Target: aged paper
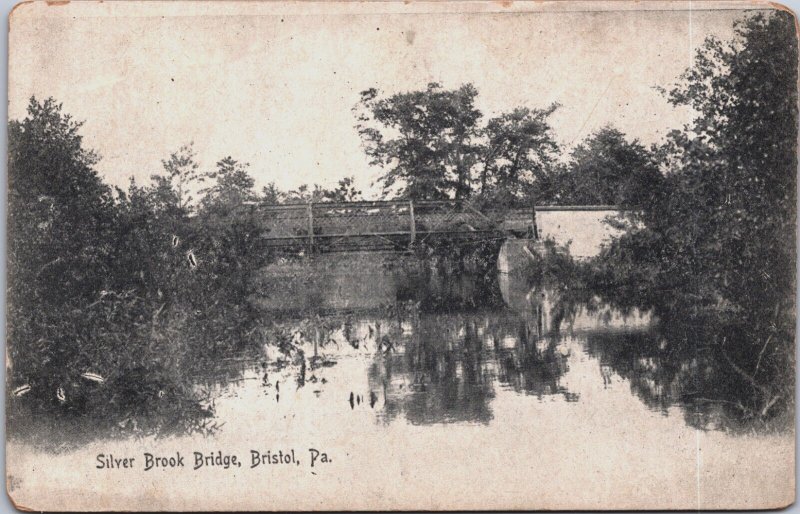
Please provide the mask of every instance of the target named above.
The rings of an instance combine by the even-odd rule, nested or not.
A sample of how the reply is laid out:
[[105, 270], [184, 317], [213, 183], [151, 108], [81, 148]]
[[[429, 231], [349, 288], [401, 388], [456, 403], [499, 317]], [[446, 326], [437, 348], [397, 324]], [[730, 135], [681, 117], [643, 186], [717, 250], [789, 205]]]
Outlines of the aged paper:
[[20, 510], [228, 511], [243, 510], [766, 509], [795, 502], [794, 362], [797, 133], [797, 35], [795, 14], [775, 4], [748, 2], [21, 2], [10, 14], [6, 477], [8, 494]]

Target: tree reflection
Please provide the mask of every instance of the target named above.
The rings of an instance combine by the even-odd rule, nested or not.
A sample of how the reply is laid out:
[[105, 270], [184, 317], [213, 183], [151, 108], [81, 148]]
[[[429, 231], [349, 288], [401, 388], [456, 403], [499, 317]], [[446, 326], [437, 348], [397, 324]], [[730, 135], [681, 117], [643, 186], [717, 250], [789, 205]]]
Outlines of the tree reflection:
[[549, 335], [543, 324], [544, 311], [539, 309], [539, 316], [526, 319], [507, 312], [431, 315], [419, 317], [412, 327], [412, 335], [398, 353], [382, 352], [377, 354], [369, 369], [370, 387], [381, 392], [386, 401], [381, 417], [388, 422], [401, 415], [413, 424], [450, 423], [488, 423], [492, 418], [490, 403], [496, 394], [496, 385], [521, 393], [538, 396], [561, 395], [568, 401], [577, 401], [578, 395], [567, 391], [560, 383], [560, 378], [568, 371], [567, 352], [557, 336]]
[[[710, 344], [711, 338], [707, 331], [690, 328], [679, 331], [668, 331], [662, 327], [656, 326], [648, 330], [636, 332], [591, 332], [586, 335], [586, 352], [599, 360], [603, 382], [610, 371], [628, 381], [632, 393], [650, 409], [668, 415], [670, 408], [679, 408], [687, 424], [698, 429], [723, 429], [733, 431], [749, 430], [760, 423], [756, 405], [751, 405], [752, 393], [747, 383], [727, 366], [717, 347]], [[715, 327], [721, 332], [725, 328]]]
[[493, 373], [482, 349], [482, 340], [478, 335], [478, 321], [462, 315], [441, 315], [422, 318], [414, 324], [411, 340], [406, 343], [402, 353], [378, 353], [368, 371], [371, 388], [382, 390], [385, 398], [384, 418], [388, 421], [403, 413], [408, 421], [415, 424], [461, 422], [486, 423], [493, 418], [488, 403], [494, 396], [492, 381]]

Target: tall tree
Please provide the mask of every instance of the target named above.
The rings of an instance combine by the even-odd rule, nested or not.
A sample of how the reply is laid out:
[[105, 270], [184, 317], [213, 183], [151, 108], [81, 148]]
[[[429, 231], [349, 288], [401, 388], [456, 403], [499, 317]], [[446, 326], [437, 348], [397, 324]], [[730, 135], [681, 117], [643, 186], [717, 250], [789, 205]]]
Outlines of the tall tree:
[[382, 98], [378, 90], [370, 89], [362, 92], [360, 101], [356, 108], [358, 121], [357, 128], [372, 164], [389, 169], [380, 179], [386, 195], [395, 190], [400, 197], [418, 199], [466, 198], [471, 194], [472, 171], [477, 158], [478, 123], [482, 115], [473, 105], [478, 92], [471, 83], [454, 90], [445, 90], [439, 83], [430, 83], [425, 90], [397, 94]]
[[7, 336], [13, 376], [38, 387], [32, 394], [42, 399], [55, 391], [54, 382], [64, 377], [76, 362], [90, 354], [86, 307], [96, 301], [99, 292], [106, 288], [116, 249], [114, 234], [115, 212], [110, 188], [103, 184], [95, 169], [98, 157], [85, 147], [79, 131], [81, 124], [62, 111], [62, 106], [50, 98], [43, 101], [31, 97], [24, 120], [9, 122], [8, 175], [8, 230], [7, 249], [8, 283]]
[[549, 195], [549, 175], [559, 147], [554, 140], [548, 118], [559, 106], [555, 104], [545, 109], [518, 108], [489, 120], [483, 132], [486, 141], [481, 153], [480, 190], [483, 195], [493, 190], [493, 196], [500, 196], [511, 202], [526, 198], [543, 199]]
[[112, 190], [102, 182], [94, 167], [98, 159], [95, 153], [84, 148], [79, 130], [82, 124], [61, 111], [63, 107], [51, 98], [41, 101], [31, 97], [24, 120], [10, 122], [8, 156], [9, 190], [8, 233], [9, 299], [14, 305], [29, 304], [45, 311], [49, 303], [58, 304], [71, 303], [73, 299], [89, 296], [102, 287], [106, 268], [113, 252], [109, 231], [114, 217]]
[[[797, 153], [797, 42], [793, 17], [786, 12], [776, 11], [770, 14], [754, 14], [736, 23], [734, 39], [726, 43], [710, 37], [698, 52], [694, 66], [683, 75], [682, 80], [668, 95], [672, 104], [690, 106], [699, 115], [684, 131], [673, 133], [665, 150], [671, 182], [676, 189], [688, 193], [666, 197], [658, 209], [649, 211], [649, 223], [660, 228], [671, 221], [692, 235], [685, 241], [694, 247], [692, 268], [713, 282], [714, 288], [723, 296], [748, 309], [769, 305], [787, 311], [794, 295]], [[676, 220], [669, 202], [685, 202], [685, 217]]]

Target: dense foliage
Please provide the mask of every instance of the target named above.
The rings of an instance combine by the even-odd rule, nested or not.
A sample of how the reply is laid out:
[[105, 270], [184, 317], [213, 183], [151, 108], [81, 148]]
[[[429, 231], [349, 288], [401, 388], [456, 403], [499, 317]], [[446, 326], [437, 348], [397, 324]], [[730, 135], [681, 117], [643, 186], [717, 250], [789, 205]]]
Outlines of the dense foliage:
[[[470, 171], [477, 158], [477, 149], [473, 142], [478, 136], [478, 121], [482, 115], [474, 106], [477, 91], [470, 83], [452, 91], [443, 90], [439, 84], [431, 83], [425, 90], [399, 94], [386, 98], [380, 98], [378, 90], [370, 89], [361, 93], [361, 102], [357, 107], [359, 123], [358, 130], [366, 144], [365, 149], [373, 164], [390, 167], [382, 179], [387, 190], [399, 185], [399, 196], [427, 200], [465, 197], [469, 190]], [[398, 134], [396, 138], [389, 139], [374, 124], [391, 129]]]
[[[26, 405], [43, 407], [64, 404], [57, 412], [95, 415], [105, 423], [136, 423], [142, 419], [155, 420], [159, 426], [137, 426], [142, 430], [183, 429], [207, 416], [185, 375], [205, 358], [245, 345], [255, 317], [247, 301], [251, 286], [250, 274], [269, 257], [260, 242], [252, 209], [246, 202], [253, 197], [253, 182], [243, 165], [230, 158], [222, 159], [212, 172], [200, 173], [191, 146], [185, 146], [164, 162], [164, 172], [153, 177], [150, 185], [131, 184], [127, 191], [113, 191], [101, 182], [95, 170], [96, 155], [84, 149], [77, 124], [51, 98], [41, 102], [31, 98], [26, 119], [10, 123], [9, 153], [8, 328], [11, 385], [29, 388]], [[191, 191], [202, 191], [202, 201], [193, 202]], [[160, 416], [144, 416], [157, 411]]]
[[607, 125], [591, 135], [571, 152], [569, 163], [557, 170], [549, 180], [551, 184], [551, 195], [554, 200], [563, 205], [614, 205], [624, 209], [637, 210], [648, 205], [652, 196], [659, 189], [663, 179], [654, 154], [636, 140], [629, 142], [620, 131]]
[[793, 400], [796, 241], [797, 43], [793, 18], [787, 12], [752, 15], [736, 23], [736, 38], [726, 43], [710, 37], [698, 51], [694, 65], [667, 94], [672, 104], [690, 106], [697, 114], [692, 123], [671, 133], [667, 141], [657, 152], [664, 177], [658, 187], [651, 188], [648, 201], [631, 216], [624, 235], [607, 248], [596, 262], [595, 286], [628, 301], [655, 308], [663, 319], [709, 327], [708, 344], [753, 390], [758, 412], [767, 413], [776, 402]]

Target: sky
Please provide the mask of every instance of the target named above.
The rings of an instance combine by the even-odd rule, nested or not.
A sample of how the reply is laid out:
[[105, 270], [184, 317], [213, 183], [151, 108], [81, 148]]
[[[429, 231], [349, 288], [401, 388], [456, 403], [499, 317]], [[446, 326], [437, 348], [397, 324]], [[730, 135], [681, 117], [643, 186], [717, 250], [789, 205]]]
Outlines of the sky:
[[471, 81], [479, 91], [477, 106], [487, 118], [520, 106], [545, 107], [554, 102], [562, 104], [551, 119], [557, 141], [568, 149], [605, 124], [612, 124], [633, 138], [650, 144], [687, 122], [692, 113], [672, 107], [653, 86], [670, 86], [691, 63], [692, 51], [709, 35], [731, 38], [733, 20], [744, 14], [738, 10], [572, 11], [563, 7], [547, 12], [524, 12], [542, 5], [465, 3], [459, 9], [392, 3], [340, 6], [222, 2], [215, 5], [153, 2], [120, 6], [113, 2], [58, 5], [25, 4], [12, 15], [9, 64], [9, 117], [22, 118], [30, 95], [56, 98], [73, 117], [86, 121], [82, 129], [85, 144], [103, 157], [97, 167], [107, 182], [124, 187], [133, 176], [140, 184], [161, 169], [161, 160], [187, 142], [193, 141], [203, 170], [227, 155], [248, 163], [259, 188], [273, 181], [286, 190], [308, 182], [332, 186], [343, 176], [352, 176], [369, 197], [380, 191], [372, 185], [383, 170], [369, 166], [357, 134], [352, 110], [362, 90], [374, 87], [387, 94], [421, 89], [434, 80], [451, 89]]

